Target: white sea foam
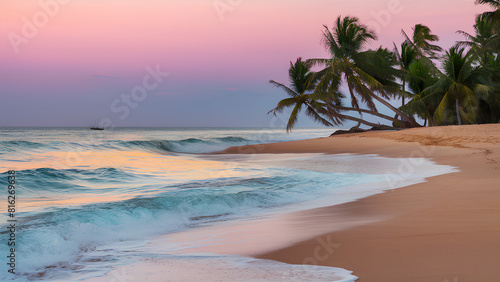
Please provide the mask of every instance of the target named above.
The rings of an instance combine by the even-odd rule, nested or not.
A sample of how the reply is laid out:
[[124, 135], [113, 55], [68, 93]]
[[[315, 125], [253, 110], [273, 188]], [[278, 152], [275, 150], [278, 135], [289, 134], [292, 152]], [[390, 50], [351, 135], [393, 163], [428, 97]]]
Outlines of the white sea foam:
[[83, 280], [88, 282], [97, 281], [202, 281], [274, 281], [326, 281], [349, 282], [357, 280], [357, 277], [353, 276], [351, 271], [339, 268], [308, 265], [294, 265], [282, 263], [274, 261], [235, 256], [225, 256], [200, 255], [185, 257], [181, 256], [162, 258], [152, 258], [130, 265], [117, 267], [104, 276], [85, 279]]

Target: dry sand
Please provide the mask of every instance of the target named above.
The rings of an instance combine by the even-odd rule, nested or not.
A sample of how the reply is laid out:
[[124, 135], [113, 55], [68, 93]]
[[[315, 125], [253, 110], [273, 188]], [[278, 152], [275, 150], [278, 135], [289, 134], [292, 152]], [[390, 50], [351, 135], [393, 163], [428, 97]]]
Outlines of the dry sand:
[[[459, 168], [460, 172], [430, 178], [428, 182], [405, 187], [345, 204], [302, 212], [304, 223], [321, 221], [329, 217], [333, 223], [341, 217], [357, 219], [378, 217], [387, 219], [325, 234], [282, 249], [259, 255], [258, 257], [295, 264], [314, 263], [321, 265], [339, 267], [352, 270], [361, 282], [376, 281], [395, 281], [399, 282], [414, 281], [458, 282], [473, 281], [500, 281], [500, 125], [471, 125], [412, 129], [394, 132], [368, 132], [309, 140], [229, 148], [225, 153], [333, 153], [378, 154], [382, 156], [397, 158], [420, 157], [430, 158], [439, 164], [451, 165]], [[412, 167], [407, 164], [402, 164], [402, 172]], [[324, 247], [325, 242], [334, 248]]]

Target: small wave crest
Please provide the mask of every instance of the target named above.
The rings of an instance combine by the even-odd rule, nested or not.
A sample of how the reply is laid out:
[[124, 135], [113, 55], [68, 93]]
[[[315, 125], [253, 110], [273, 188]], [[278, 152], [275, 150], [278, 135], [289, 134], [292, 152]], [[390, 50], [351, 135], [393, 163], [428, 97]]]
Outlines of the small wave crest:
[[9, 141], [0, 141], [0, 148], [3, 150], [11, 152], [14, 151], [19, 150], [23, 150], [38, 149], [44, 147], [45, 145], [41, 143], [29, 141], [17, 140], [13, 140]]
[[104, 141], [94, 144], [88, 141], [82, 142], [55, 142], [41, 143], [29, 141], [0, 141], [0, 151], [9, 152], [21, 152], [47, 149], [52, 150], [83, 150], [96, 149], [103, 150], [116, 149], [120, 150], [127, 149], [134, 149], [154, 151], [160, 151], [178, 153], [205, 153], [223, 150], [231, 146], [246, 145], [259, 142], [236, 136], [225, 136], [227, 137], [207, 138], [189, 138], [178, 140], [136, 140], [124, 141], [120, 140]]
[[258, 142], [235, 136], [228, 136], [226, 137], [202, 139], [198, 138], [190, 138], [179, 140], [140, 140], [117, 142], [122, 146], [133, 149], [143, 149], [157, 151], [164, 151], [178, 153], [208, 153], [223, 150], [229, 147], [233, 146], [246, 145]]
[[[118, 168], [106, 167], [94, 169], [57, 169], [56, 168], [40, 168], [16, 171], [16, 175], [22, 175], [22, 182], [19, 184], [25, 196], [33, 195], [38, 196], [45, 192], [66, 193], [79, 193], [87, 191], [95, 193], [96, 189], [92, 186], [96, 183], [115, 183], [119, 182], [121, 183], [137, 179], [138, 174], [133, 174]], [[7, 186], [7, 172], [3, 172], [0, 181], [0, 185]]]

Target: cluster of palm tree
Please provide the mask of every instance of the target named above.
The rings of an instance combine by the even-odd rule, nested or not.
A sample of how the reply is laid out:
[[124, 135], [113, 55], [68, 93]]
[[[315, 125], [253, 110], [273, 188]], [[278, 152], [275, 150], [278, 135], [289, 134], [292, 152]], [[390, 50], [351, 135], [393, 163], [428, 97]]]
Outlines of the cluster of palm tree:
[[[367, 45], [377, 39], [376, 34], [354, 17], [338, 17], [332, 28], [324, 26], [322, 42], [329, 54], [329, 58], [320, 59], [316, 58], [304, 60], [300, 58], [290, 64], [289, 74], [290, 86], [270, 80], [271, 84], [284, 90], [291, 97], [281, 100], [271, 112], [277, 114], [288, 108], [293, 108], [287, 124], [287, 132], [296, 125], [299, 113], [304, 109], [307, 116], [326, 126], [340, 126], [346, 121], [358, 122], [356, 127], [363, 125], [373, 127], [381, 126], [367, 120], [365, 116], [374, 116], [387, 121], [386, 127], [397, 127], [401, 128], [457, 124], [492, 123], [500, 123], [500, 0], [477, 0], [476, 4], [488, 4], [495, 9], [477, 16], [473, 34], [457, 31], [464, 39], [445, 51], [436, 44], [439, 40], [426, 25], [416, 24], [411, 35], [402, 30], [404, 40], [398, 47], [395, 43], [393, 50], [381, 47], [375, 50], [367, 49]], [[381, 105], [394, 112], [394, 117], [383, 114], [376, 108]], [[395, 106], [391, 103], [396, 99], [402, 100], [401, 106]], [[343, 94], [341, 88], [347, 89], [348, 95]]]

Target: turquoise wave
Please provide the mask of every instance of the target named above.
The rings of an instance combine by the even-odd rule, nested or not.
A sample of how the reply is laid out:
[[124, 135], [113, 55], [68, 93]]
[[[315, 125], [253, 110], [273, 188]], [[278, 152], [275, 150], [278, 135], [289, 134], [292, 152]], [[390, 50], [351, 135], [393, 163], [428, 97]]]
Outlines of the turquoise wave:
[[[52, 207], [48, 210], [21, 214], [19, 224], [23, 229], [18, 236], [20, 251], [23, 255], [19, 258], [20, 272], [36, 276], [48, 269], [65, 271], [69, 267], [77, 266], [84, 259], [105, 260], [107, 255], [93, 251], [108, 243], [144, 239], [159, 235], [183, 230], [211, 222], [251, 216], [290, 204], [316, 199], [330, 195], [336, 188], [380, 180], [377, 176], [371, 175], [322, 173], [281, 168], [266, 169], [266, 175], [248, 178], [219, 178], [210, 180], [194, 181], [160, 187], [154, 195], [139, 195], [127, 200], [98, 203], [79, 206]], [[38, 179], [41, 187], [63, 194], [64, 187], [46, 188], [52, 185], [70, 183], [75, 179], [107, 179], [122, 179], [131, 176], [112, 167], [93, 170], [74, 169], [68, 170], [40, 169], [17, 172], [23, 176], [23, 181], [28, 178]], [[3, 230], [0, 234], [0, 240], [5, 240], [9, 234]], [[122, 180], [123, 190], [127, 187], [126, 181]], [[73, 186], [72, 191], [78, 189]]]

